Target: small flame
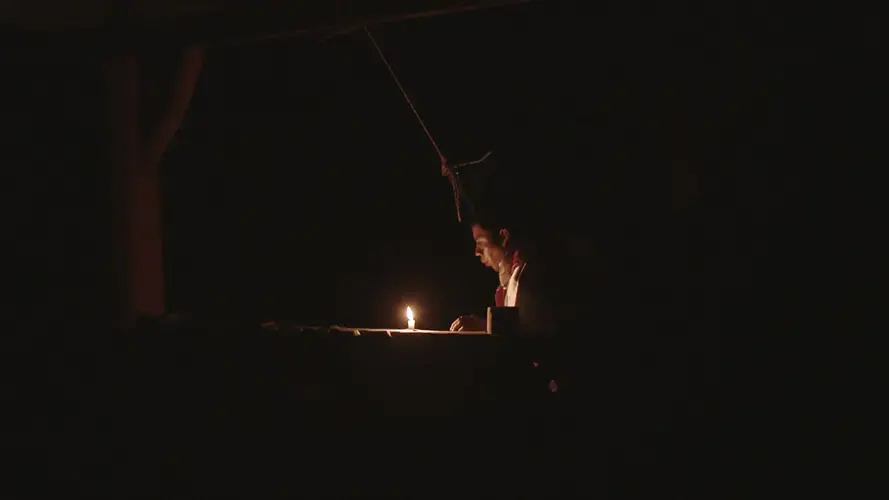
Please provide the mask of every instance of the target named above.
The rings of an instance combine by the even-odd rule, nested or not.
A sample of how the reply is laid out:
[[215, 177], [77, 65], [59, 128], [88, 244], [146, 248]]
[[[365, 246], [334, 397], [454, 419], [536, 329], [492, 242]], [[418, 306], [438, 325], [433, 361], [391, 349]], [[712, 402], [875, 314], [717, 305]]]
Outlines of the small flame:
[[410, 321], [414, 320], [414, 317], [412, 309], [408, 306], [407, 308], [406, 315], [408, 320]]

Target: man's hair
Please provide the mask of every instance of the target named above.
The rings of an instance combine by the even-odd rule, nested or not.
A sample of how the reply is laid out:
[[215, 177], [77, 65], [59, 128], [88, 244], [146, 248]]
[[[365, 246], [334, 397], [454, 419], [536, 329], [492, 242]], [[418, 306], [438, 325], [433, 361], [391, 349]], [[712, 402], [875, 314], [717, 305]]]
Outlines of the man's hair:
[[501, 222], [494, 218], [488, 217], [476, 216], [468, 220], [470, 226], [476, 225], [489, 232], [491, 237], [496, 243], [501, 244], [502, 242], [502, 238], [500, 233], [503, 228], [509, 230], [509, 225]]
[[518, 167], [519, 163], [500, 165], [496, 159], [485, 164], [483, 168], [467, 171], [462, 175], [471, 202], [467, 208], [465, 220], [471, 225], [476, 224], [489, 231], [492, 237], [499, 241], [501, 228], [509, 231], [508, 251], [520, 248], [526, 256], [546, 238], [542, 233], [555, 215], [548, 207], [552, 204], [546, 195], [547, 191], [535, 171], [529, 172]]
[[469, 173], [468, 184], [472, 205], [467, 218], [469, 224], [477, 224], [490, 232], [492, 236], [499, 241], [501, 228], [509, 231], [508, 251], [521, 247], [528, 247], [532, 239], [532, 221], [539, 216], [539, 195], [532, 179], [528, 174], [516, 171], [513, 165], [502, 166], [492, 162], [485, 171], [481, 169]]
[[501, 230], [505, 229], [509, 233], [506, 250], [511, 251], [521, 248], [528, 250], [531, 242], [530, 235], [530, 225], [519, 205], [525, 202], [521, 200], [516, 200], [512, 204], [508, 201], [494, 200], [488, 200], [496, 203], [486, 203], [482, 210], [476, 210], [469, 220], [470, 225], [477, 225], [490, 232], [491, 236], [498, 244], [502, 244]]

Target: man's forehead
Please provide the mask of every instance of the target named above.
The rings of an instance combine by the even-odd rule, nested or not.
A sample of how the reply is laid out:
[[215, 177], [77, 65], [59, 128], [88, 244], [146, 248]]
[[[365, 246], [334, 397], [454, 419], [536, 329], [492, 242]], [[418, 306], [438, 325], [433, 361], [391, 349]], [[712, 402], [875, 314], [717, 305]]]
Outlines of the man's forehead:
[[490, 232], [477, 224], [473, 224], [471, 228], [472, 232], [473, 238], [477, 240], [481, 238], [490, 238]]

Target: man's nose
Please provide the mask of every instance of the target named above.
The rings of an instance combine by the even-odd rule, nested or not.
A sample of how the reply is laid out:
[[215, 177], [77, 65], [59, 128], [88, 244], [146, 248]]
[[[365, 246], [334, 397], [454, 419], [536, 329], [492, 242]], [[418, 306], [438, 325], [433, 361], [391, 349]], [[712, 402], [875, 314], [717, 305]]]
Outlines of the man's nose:
[[475, 256], [480, 256], [483, 254], [477, 245], [474, 249]]

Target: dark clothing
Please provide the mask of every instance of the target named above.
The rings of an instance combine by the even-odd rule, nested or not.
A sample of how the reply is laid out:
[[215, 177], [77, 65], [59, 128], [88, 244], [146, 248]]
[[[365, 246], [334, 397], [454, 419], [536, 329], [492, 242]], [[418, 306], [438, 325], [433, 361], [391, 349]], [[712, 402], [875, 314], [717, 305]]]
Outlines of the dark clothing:
[[551, 334], [558, 329], [554, 323], [557, 318], [555, 313], [556, 307], [554, 303], [557, 290], [553, 288], [552, 277], [547, 275], [547, 270], [538, 262], [528, 262], [523, 270], [516, 299], [516, 306], [519, 312], [519, 323], [521, 333], [529, 335], [542, 335]]
[[551, 379], [557, 381], [558, 391], [547, 404], [548, 416], [558, 420], [558, 426], [568, 429], [587, 429], [589, 443], [572, 434], [575, 445], [582, 449], [589, 446], [612, 453], [618, 462], [640, 460], [648, 446], [656, 446], [673, 451], [681, 448], [674, 446], [681, 438], [688, 405], [689, 361], [694, 355], [681, 331], [672, 331], [668, 296], [652, 286], [656, 282], [654, 271], [648, 269], [645, 281], [623, 269], [596, 266], [596, 262], [578, 262], [567, 259], [537, 257], [529, 260], [521, 281], [517, 298], [520, 322], [524, 333], [539, 333], [548, 338], [539, 355], [541, 386]]
[[585, 296], [588, 282], [584, 279], [580, 264], [552, 254], [538, 252], [530, 255], [521, 275], [515, 306], [519, 309], [520, 330], [524, 335], [540, 335], [567, 334], [577, 326], [582, 312], [587, 305]]

